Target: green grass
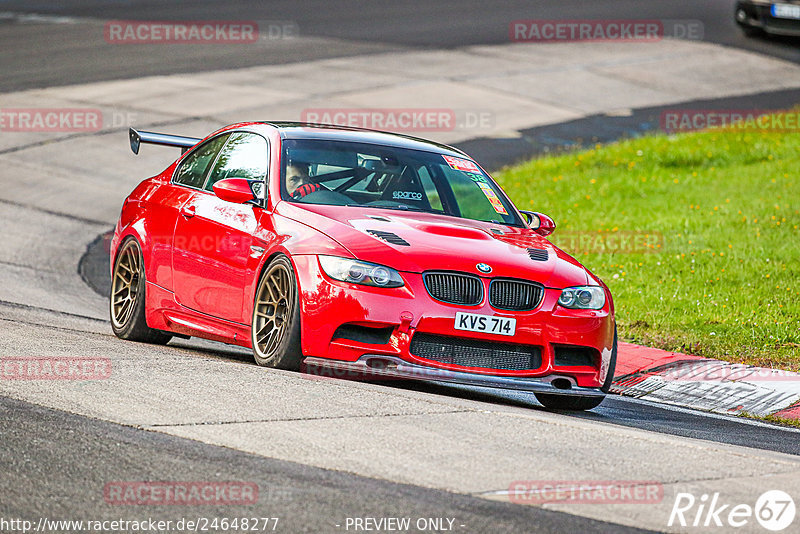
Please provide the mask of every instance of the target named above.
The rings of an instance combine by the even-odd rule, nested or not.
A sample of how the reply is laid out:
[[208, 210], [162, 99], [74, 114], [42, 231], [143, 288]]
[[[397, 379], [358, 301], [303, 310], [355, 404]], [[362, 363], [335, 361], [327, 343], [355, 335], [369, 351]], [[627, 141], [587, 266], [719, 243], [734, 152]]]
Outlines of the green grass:
[[[652, 136], [573, 153], [541, 158], [495, 173], [497, 179], [520, 208], [540, 211], [554, 217], [558, 226], [552, 238], [608, 284], [614, 297], [620, 338], [649, 346], [758, 365], [800, 370], [800, 134], [713, 131], [687, 134]], [[628, 253], [575, 250], [575, 231], [590, 238], [617, 233], [644, 232], [653, 246]]]
[[775, 424], [790, 427], [800, 428], [800, 420], [782, 417], [773, 415], [759, 416], [751, 414], [746, 412], [741, 412], [743, 413], [737, 414], [741, 417], [758, 420]]

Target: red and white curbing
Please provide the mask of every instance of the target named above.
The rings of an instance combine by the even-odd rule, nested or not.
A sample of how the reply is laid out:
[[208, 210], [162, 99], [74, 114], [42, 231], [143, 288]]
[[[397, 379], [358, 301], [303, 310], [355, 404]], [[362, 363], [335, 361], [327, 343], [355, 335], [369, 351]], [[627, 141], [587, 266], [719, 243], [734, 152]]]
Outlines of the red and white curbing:
[[746, 413], [760, 416], [773, 415], [785, 418], [800, 420], [800, 374], [776, 369], [768, 369], [693, 356], [620, 342], [615, 378], [611, 391], [618, 394], [702, 410], [728, 414]]

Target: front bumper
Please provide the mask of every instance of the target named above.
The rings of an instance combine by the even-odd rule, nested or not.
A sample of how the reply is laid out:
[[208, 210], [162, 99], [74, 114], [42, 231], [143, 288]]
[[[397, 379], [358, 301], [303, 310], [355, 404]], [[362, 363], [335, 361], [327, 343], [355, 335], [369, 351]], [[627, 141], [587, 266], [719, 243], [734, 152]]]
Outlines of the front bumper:
[[506, 377], [446, 370], [417, 365], [395, 357], [367, 354], [352, 362], [310, 357], [304, 360], [306, 373], [322, 377], [381, 380], [391, 379], [418, 380], [453, 383], [465, 385], [517, 390], [539, 393], [547, 393], [568, 396], [593, 397], [605, 397], [605, 393], [598, 388], [579, 387], [571, 376], [554, 374], [542, 377]]
[[[420, 274], [402, 272], [406, 286], [391, 289], [370, 287], [334, 281], [322, 273], [317, 257], [313, 255], [294, 255], [293, 260], [301, 294], [302, 353], [313, 363], [318, 359], [331, 362], [358, 375], [360, 371], [375, 371], [367, 368], [369, 360], [383, 358], [389, 364], [387, 372], [395, 378], [438, 380], [486, 386], [581, 395], [590, 395], [602, 386], [609, 370], [614, 338], [613, 305], [609, 294], [602, 310], [566, 310], [556, 305], [561, 290], [546, 288], [543, 300], [535, 310], [521, 312], [511, 312], [494, 309], [486, 301], [476, 306], [461, 306], [442, 303], [429, 296]], [[540, 364], [534, 368], [508, 369], [456, 365], [412, 354], [412, 341], [417, 334], [427, 334], [499, 346], [507, 343], [540, 349]], [[454, 330], [455, 315], [458, 311], [516, 318], [516, 332], [514, 337]], [[565, 365], [556, 361], [556, 352], [566, 347], [586, 349], [592, 356], [590, 365]], [[380, 340], [346, 338], [337, 334], [343, 325], [374, 329], [386, 337]], [[554, 383], [564, 386], [561, 390]]]
[[[773, 35], [786, 36], [800, 36], [800, 20], [773, 17], [771, 9], [773, 2], [762, 2], [740, 1], [736, 7], [736, 21], [740, 26], [756, 30], [760, 30]], [[773, 3], [782, 3], [778, 1]]]

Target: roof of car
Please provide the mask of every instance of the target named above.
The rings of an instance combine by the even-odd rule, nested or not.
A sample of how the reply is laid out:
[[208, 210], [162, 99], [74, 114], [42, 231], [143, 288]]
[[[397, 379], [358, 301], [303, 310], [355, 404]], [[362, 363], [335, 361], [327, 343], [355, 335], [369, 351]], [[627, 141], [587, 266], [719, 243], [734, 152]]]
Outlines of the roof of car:
[[272, 126], [278, 129], [282, 138], [287, 139], [313, 139], [336, 140], [365, 143], [444, 153], [460, 157], [468, 156], [457, 148], [427, 140], [401, 134], [358, 128], [335, 125], [306, 123], [300, 122], [262, 121], [262, 123]]

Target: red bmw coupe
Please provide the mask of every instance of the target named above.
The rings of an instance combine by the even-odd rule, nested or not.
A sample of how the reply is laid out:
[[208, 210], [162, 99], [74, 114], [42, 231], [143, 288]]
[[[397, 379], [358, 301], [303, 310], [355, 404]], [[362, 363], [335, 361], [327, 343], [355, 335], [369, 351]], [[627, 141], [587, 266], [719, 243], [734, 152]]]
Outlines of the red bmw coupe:
[[109, 310], [114, 334], [123, 339], [164, 344], [173, 336], [196, 336], [251, 348], [258, 365], [298, 371], [301, 366], [363, 372], [375, 377], [419, 379], [531, 391], [543, 405], [551, 409], [584, 410], [600, 405], [612, 382], [617, 349], [613, 302], [608, 288], [578, 262], [545, 239], [556, 227], [549, 216], [518, 210], [488, 174], [468, 156], [455, 148], [401, 135], [332, 126], [274, 122], [247, 122], [224, 127], [202, 140], [130, 129], [131, 148], [137, 154], [142, 143], [180, 147], [184, 154], [160, 174], [142, 181], [125, 200], [111, 245], [112, 290]]

